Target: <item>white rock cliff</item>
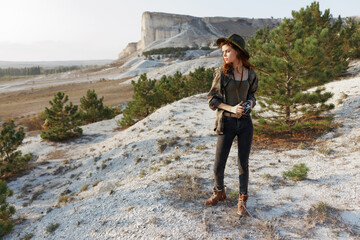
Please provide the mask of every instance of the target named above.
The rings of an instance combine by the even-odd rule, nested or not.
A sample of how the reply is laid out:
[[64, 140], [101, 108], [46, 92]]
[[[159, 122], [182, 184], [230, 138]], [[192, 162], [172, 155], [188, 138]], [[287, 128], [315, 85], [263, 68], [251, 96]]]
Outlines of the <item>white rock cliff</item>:
[[260, 28], [266, 27], [268, 24], [270, 28], [277, 27], [282, 19], [261, 19], [237, 18], [215, 17], [205, 17], [203, 18], [184, 15], [153, 12], [144, 12], [142, 16], [141, 39], [138, 43], [129, 43], [127, 47], [119, 54], [119, 58], [125, 57], [137, 51], [148, 50], [155, 48], [172, 47], [207, 47], [212, 45], [215, 39], [221, 36], [227, 36], [232, 33], [236, 33], [248, 38]]

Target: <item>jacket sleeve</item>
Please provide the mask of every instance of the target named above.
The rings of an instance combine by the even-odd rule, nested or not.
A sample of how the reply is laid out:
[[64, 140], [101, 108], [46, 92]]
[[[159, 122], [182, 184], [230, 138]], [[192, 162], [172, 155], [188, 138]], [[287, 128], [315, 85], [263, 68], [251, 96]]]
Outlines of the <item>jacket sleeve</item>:
[[247, 100], [251, 101], [252, 102], [252, 106], [253, 108], [256, 104], [256, 101], [255, 94], [257, 90], [258, 86], [258, 79], [257, 75], [254, 70], [251, 70], [250, 73], [250, 77], [252, 81], [251, 82], [250, 87], [248, 93]]
[[223, 102], [222, 99], [223, 97], [221, 91], [221, 72], [219, 69], [215, 71], [214, 76], [214, 77], [211, 88], [208, 94], [207, 95], [207, 101], [209, 105], [210, 109], [215, 110], [217, 109], [219, 105]]

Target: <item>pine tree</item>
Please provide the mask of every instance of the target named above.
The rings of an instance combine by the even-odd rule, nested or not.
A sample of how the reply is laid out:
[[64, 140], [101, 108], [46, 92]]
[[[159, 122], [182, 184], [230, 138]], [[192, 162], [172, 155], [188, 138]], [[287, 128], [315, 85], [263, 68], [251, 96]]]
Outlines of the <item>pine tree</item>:
[[270, 111], [276, 114], [270, 119], [260, 119], [260, 123], [265, 124], [271, 123], [283, 129], [288, 129], [292, 124], [292, 120], [318, 115], [323, 112], [333, 108], [333, 104], [326, 104], [326, 101], [333, 95], [328, 92], [324, 92], [324, 88], [318, 88], [314, 91], [310, 92], [306, 92], [308, 89], [322, 85], [346, 70], [347, 66], [346, 55], [342, 49], [342, 42], [339, 34], [342, 26], [341, 18], [332, 23], [331, 20], [330, 10], [326, 10], [323, 15], [319, 9], [319, 3], [314, 2], [305, 9], [303, 7], [299, 12], [293, 11], [292, 13], [293, 19], [285, 19], [281, 22], [280, 26], [270, 31], [269, 28], [258, 30], [248, 43], [248, 49], [253, 55], [251, 60], [258, 70], [259, 82], [259, 88], [258, 92], [261, 97], [259, 103], [263, 110], [259, 112]]
[[165, 76], [164, 74], [156, 85], [155, 88], [156, 95], [159, 96], [159, 100], [161, 103], [161, 105], [167, 104], [178, 100], [186, 96], [185, 83], [185, 79], [179, 71], [178, 71], [172, 76]]
[[199, 67], [194, 70], [194, 72], [190, 72], [189, 74], [189, 78], [186, 83], [186, 85], [187, 95], [190, 96], [195, 94], [207, 92], [211, 87], [212, 82], [214, 73], [214, 68], [210, 68], [206, 69], [203, 67]]
[[108, 107], [104, 107], [103, 102], [104, 96], [99, 99], [98, 99], [94, 89], [92, 90], [88, 89], [86, 96], [83, 96], [80, 100], [80, 113], [82, 117], [83, 120], [88, 123], [91, 123], [103, 120], [104, 119], [111, 119], [115, 114], [113, 110]]
[[129, 126], [135, 123], [135, 122], [144, 118], [161, 106], [161, 101], [159, 101], [160, 97], [158, 92], [155, 91], [155, 87], [156, 81], [155, 79], [148, 79], [146, 74], [141, 74], [137, 82], [132, 81], [133, 89], [133, 101], [129, 102], [123, 112], [123, 116], [120, 122], [120, 126]]
[[354, 59], [356, 58], [360, 58], [360, 22], [356, 22], [354, 18], [347, 18], [346, 20], [345, 27], [342, 29], [341, 34], [341, 38], [344, 39], [343, 50], [344, 52], [348, 53], [349, 57]]
[[23, 140], [25, 136], [24, 130], [21, 126], [17, 131], [15, 124], [13, 120], [12, 121], [3, 123], [1, 132], [0, 133], [0, 177], [4, 177], [4, 173], [17, 173], [24, 169], [28, 161], [32, 158], [32, 154], [27, 154], [23, 156], [21, 150], [15, 151], [21, 145]]
[[162, 76], [160, 80], [152, 79], [147, 78], [146, 74], [142, 74], [137, 82], [132, 81], [133, 89], [133, 101], [129, 102], [123, 112], [123, 116], [119, 124], [122, 126], [129, 126], [142, 119], [150, 114], [161, 106], [198, 93], [207, 92], [211, 86], [214, 72], [214, 68], [207, 69], [200, 67], [193, 72], [190, 72], [189, 76], [184, 76], [178, 71], [172, 76]]
[[68, 100], [68, 96], [61, 92], [59, 92], [54, 95], [53, 101], [49, 101], [51, 108], [45, 108], [45, 116], [46, 120], [44, 126], [45, 130], [41, 132], [41, 138], [53, 141], [59, 141], [66, 140], [71, 138], [78, 137], [82, 135], [82, 129], [79, 127], [82, 123], [81, 115], [78, 111], [78, 106], [72, 104], [72, 102], [68, 105], [64, 105]]
[[1, 180], [0, 181], [0, 238], [1, 238], [5, 235], [11, 232], [14, 226], [12, 220], [11, 222], [11, 217], [15, 212], [15, 208], [14, 206], [10, 206], [6, 201], [7, 197], [12, 195], [13, 194], [12, 190], [9, 189], [6, 182]]

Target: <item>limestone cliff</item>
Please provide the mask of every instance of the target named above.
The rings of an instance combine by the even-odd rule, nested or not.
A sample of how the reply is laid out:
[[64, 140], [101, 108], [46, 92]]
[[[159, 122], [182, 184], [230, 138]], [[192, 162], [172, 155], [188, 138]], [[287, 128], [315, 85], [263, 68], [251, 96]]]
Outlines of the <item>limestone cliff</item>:
[[130, 43], [119, 56], [120, 57], [128, 56], [128, 55], [137, 51], [153, 49], [153, 48], [174, 47], [204, 47], [211, 46], [214, 42], [215, 39], [221, 36], [227, 36], [234, 32], [247, 38], [251, 36], [257, 29], [265, 27], [267, 24], [271, 28], [278, 26], [281, 20], [282, 19], [261, 19], [214, 17], [205, 17], [203, 18], [183, 15], [153, 12], [144, 12], [142, 16], [141, 39], [138, 43]]

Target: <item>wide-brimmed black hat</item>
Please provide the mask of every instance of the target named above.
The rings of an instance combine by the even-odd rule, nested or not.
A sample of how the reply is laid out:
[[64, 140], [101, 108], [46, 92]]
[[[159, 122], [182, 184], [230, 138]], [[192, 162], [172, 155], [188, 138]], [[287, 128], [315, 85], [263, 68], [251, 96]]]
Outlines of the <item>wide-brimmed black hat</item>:
[[221, 43], [225, 41], [228, 41], [232, 43], [239, 48], [242, 53], [248, 58], [250, 58], [250, 57], [249, 53], [245, 50], [245, 40], [240, 36], [236, 34], [231, 34], [228, 38], [222, 37], [221, 37], [216, 40], [216, 43], [219, 47]]

